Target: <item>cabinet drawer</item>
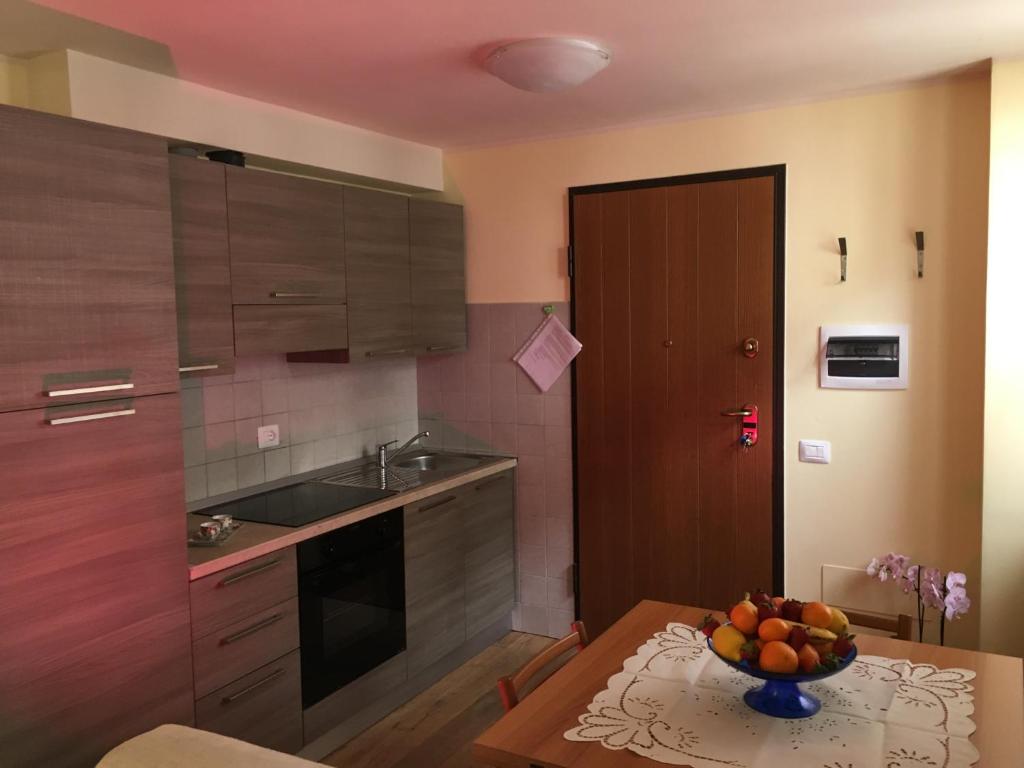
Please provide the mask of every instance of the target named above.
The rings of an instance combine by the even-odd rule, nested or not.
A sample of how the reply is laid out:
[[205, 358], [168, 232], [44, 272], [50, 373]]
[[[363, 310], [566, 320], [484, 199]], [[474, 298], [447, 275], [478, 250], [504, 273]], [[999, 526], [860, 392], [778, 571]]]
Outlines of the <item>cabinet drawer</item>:
[[255, 614], [193, 642], [193, 658], [196, 696], [201, 697], [233, 681], [255, 669], [299, 647], [298, 598], [292, 599]]
[[288, 548], [200, 579], [191, 583], [192, 638], [198, 639], [297, 595], [296, 561], [294, 548]]
[[300, 653], [296, 650], [256, 670], [234, 682], [198, 700], [195, 706], [197, 727], [264, 747], [290, 753], [298, 751], [303, 746], [303, 730], [301, 698]]
[[298, 305], [286, 306], [235, 305], [234, 310], [234, 335], [236, 356], [343, 349], [348, 347], [347, 310], [344, 304], [332, 305]]

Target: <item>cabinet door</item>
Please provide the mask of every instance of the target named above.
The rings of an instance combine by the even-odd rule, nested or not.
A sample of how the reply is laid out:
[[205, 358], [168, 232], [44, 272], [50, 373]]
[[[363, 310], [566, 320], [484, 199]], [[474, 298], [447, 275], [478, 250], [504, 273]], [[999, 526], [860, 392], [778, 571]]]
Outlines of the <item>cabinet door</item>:
[[231, 166], [226, 166], [233, 303], [238, 304], [344, 304], [346, 299], [343, 226], [343, 187], [335, 184]]
[[388, 357], [413, 356], [409, 231], [409, 200], [404, 196], [371, 190], [345, 187], [345, 255], [348, 298], [349, 348], [351, 362], [359, 362]]
[[[163, 723], [192, 723], [193, 697], [179, 396], [172, 394], [0, 414], [0, 609], [0, 755], [5, 768], [93, 766], [103, 753], [123, 740]], [[64, 420], [118, 413], [123, 415], [84, 421]]]
[[410, 678], [461, 645], [466, 639], [463, 549], [463, 500], [461, 488], [406, 506], [405, 514], [406, 605], [408, 674]]
[[466, 350], [467, 340], [465, 283], [465, 254], [462, 206], [412, 199], [410, 203], [410, 231], [412, 278], [413, 319], [418, 352], [439, 353]]
[[466, 631], [470, 638], [495, 623], [512, 610], [515, 598], [514, 476], [512, 470], [487, 478], [475, 484], [467, 510], [465, 527], [466, 537], [465, 569]]
[[234, 367], [234, 352], [225, 177], [225, 165], [179, 156], [169, 156], [178, 330], [179, 372], [186, 376], [232, 373]]
[[344, 350], [348, 344], [347, 318], [345, 305], [321, 305], [283, 306], [235, 305], [234, 310], [235, 349], [238, 356], [325, 350]]
[[0, 297], [0, 411], [42, 407], [58, 402], [75, 402], [177, 391], [178, 386], [173, 265], [166, 143], [157, 137], [0, 105]]

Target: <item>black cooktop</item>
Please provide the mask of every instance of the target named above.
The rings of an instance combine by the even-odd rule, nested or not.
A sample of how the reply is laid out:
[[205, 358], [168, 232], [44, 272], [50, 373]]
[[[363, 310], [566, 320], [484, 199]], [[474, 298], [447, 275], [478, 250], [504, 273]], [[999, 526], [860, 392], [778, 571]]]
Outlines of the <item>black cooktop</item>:
[[264, 523], [289, 527], [298, 527], [394, 495], [395, 491], [345, 486], [314, 482], [303, 482], [201, 510], [197, 514], [208, 516], [219, 514], [231, 514], [236, 520]]

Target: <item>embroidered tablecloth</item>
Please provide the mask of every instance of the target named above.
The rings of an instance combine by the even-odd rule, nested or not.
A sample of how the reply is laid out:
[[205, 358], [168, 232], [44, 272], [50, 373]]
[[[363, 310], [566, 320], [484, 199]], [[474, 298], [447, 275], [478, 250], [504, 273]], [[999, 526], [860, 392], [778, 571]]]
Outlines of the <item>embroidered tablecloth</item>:
[[673, 622], [638, 649], [579, 718], [580, 725], [564, 734], [570, 741], [597, 741], [611, 750], [626, 749], [659, 762], [703, 768], [779, 768], [784, 765], [805, 768], [963, 768], [977, 761], [980, 756], [968, 737], [975, 730], [971, 681], [976, 673], [965, 669], [940, 669], [931, 665], [867, 655], [859, 656], [846, 670], [826, 679], [800, 685], [822, 701], [822, 710], [811, 718], [792, 720], [772, 718], [748, 708], [741, 694], [762, 682], [729, 667], [707, 648], [705, 636], [693, 627]]

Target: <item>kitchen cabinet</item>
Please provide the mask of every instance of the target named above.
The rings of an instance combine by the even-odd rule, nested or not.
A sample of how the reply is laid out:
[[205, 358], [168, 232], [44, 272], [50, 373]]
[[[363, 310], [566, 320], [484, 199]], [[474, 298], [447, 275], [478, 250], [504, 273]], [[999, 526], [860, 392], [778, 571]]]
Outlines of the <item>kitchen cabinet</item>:
[[476, 482], [466, 508], [464, 525], [465, 537], [465, 577], [466, 631], [467, 637], [472, 637], [496, 622], [512, 610], [515, 600], [515, 578], [514, 477], [512, 470]]
[[280, 306], [236, 305], [233, 309], [236, 356], [242, 356], [291, 352], [346, 349], [348, 343], [346, 309], [344, 305], [308, 305]]
[[0, 328], [0, 411], [39, 408], [49, 405], [173, 392], [178, 388], [174, 281], [166, 142], [158, 137], [0, 105]]
[[417, 354], [465, 351], [467, 344], [465, 281], [465, 250], [463, 224], [463, 210], [461, 206], [433, 201], [411, 199], [409, 203], [412, 304]]
[[466, 639], [465, 617], [464, 552], [463, 518], [465, 503], [465, 489], [458, 488], [405, 507], [406, 610], [408, 675], [412, 677], [460, 646]]
[[169, 160], [177, 312], [179, 373], [186, 376], [219, 375], [234, 372], [234, 347], [225, 170], [224, 164], [171, 155]]
[[266, 304], [344, 304], [346, 300], [343, 217], [343, 187], [337, 184], [226, 165], [232, 288], [233, 303], [237, 305]]
[[361, 362], [383, 358], [414, 355], [409, 228], [409, 201], [407, 197], [390, 193], [352, 187], [345, 187], [345, 255], [348, 298], [348, 325], [350, 362]]
[[168, 394], [121, 400], [0, 413], [0, 606], [0, 754], [4, 768], [75, 768], [95, 764], [104, 753], [123, 740], [163, 723], [193, 723], [193, 692], [179, 395]]

